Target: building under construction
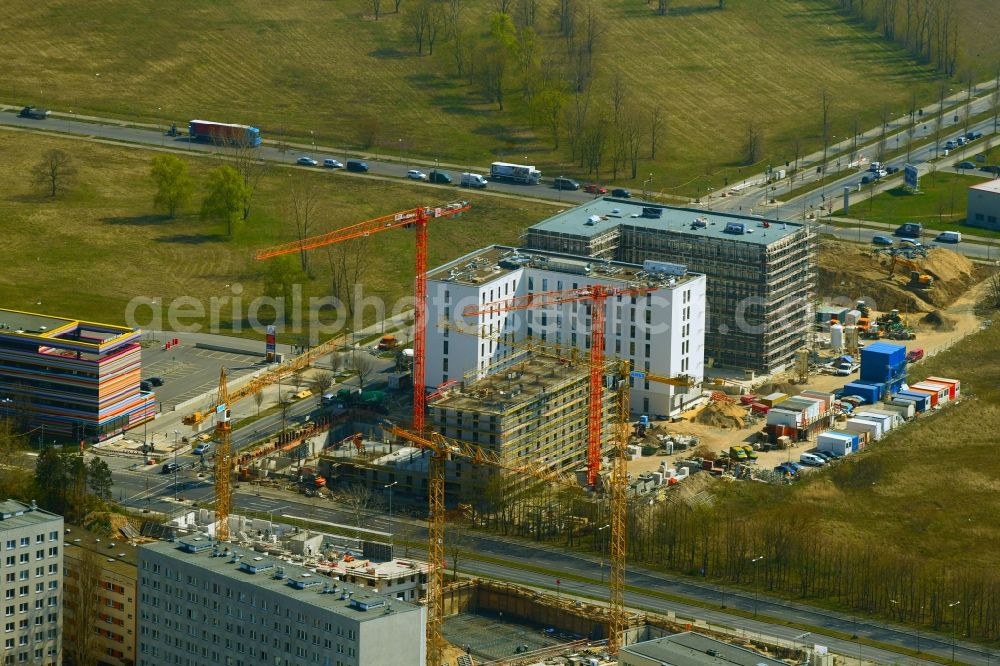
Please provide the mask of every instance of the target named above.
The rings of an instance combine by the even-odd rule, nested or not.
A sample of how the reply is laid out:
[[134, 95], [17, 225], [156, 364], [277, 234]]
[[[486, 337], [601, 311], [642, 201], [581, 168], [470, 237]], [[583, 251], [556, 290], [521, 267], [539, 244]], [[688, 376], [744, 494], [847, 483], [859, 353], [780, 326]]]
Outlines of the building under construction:
[[[531, 476], [570, 474], [585, 470], [589, 389], [589, 368], [586, 362], [577, 362], [573, 351], [568, 349], [566, 359], [523, 352], [522, 357], [501, 372], [466, 382], [456, 382], [442, 388], [428, 399], [428, 428], [447, 437], [477, 445], [503, 462], [502, 466], [478, 464], [466, 459], [454, 458], [445, 465], [445, 496], [450, 505], [483, 497], [491, 478], [508, 470], [531, 469]], [[338, 460], [335, 475], [340, 486], [362, 483], [376, 491], [393, 482], [395, 492], [417, 497], [426, 496], [429, 452], [410, 446], [405, 447], [367, 459]], [[610, 448], [616, 396], [616, 365], [608, 362], [603, 392], [604, 428], [602, 439], [604, 449]]]
[[705, 363], [734, 366], [766, 373], [777, 373], [793, 364], [796, 351], [807, 343], [812, 298], [815, 290], [814, 236], [807, 226], [748, 216], [604, 197], [562, 212], [527, 229], [525, 248], [575, 254], [639, 265], [648, 260], [674, 262], [707, 276], [706, 300]]

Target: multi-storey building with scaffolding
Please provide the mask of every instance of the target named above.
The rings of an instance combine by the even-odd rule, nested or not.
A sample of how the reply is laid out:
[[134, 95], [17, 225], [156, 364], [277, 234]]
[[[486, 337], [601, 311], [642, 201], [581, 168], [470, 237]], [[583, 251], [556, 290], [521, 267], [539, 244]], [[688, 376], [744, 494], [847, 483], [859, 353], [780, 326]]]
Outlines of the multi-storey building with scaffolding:
[[677, 263], [707, 276], [708, 327], [705, 332], [705, 363], [733, 366], [765, 373], [778, 372], [794, 363], [796, 351], [807, 343], [815, 278], [812, 234], [806, 226], [741, 215], [659, 205], [604, 197], [560, 213], [527, 229], [524, 252], [543, 250], [637, 264], [651, 260]]
[[157, 542], [139, 547], [139, 666], [159, 666], [163, 664], [232, 664], [236, 666], [291, 666], [299, 664], [417, 666], [425, 664], [425, 608], [342, 581], [335, 581], [298, 566], [202, 537], [188, 537], [177, 542]]
[[[496, 491], [489, 483], [499, 473], [530, 469], [524, 480], [541, 475], [566, 476], [585, 469], [590, 372], [586, 357], [572, 350], [566, 350], [563, 358], [517, 351], [504, 371], [478, 378], [473, 370], [465, 381], [450, 383], [429, 396], [427, 424], [430, 429], [450, 438], [477, 445], [501, 463], [500, 467], [454, 456], [445, 463], [445, 495], [449, 505], [485, 498], [484, 493]], [[373, 455], [366, 461], [337, 459], [334, 476], [342, 486], [360, 483], [376, 491], [392, 483], [397, 494], [410, 498], [426, 498], [430, 453], [417, 447], [405, 446]], [[610, 361], [606, 364], [603, 397], [604, 428], [602, 442], [604, 450], [610, 448], [618, 378], [616, 364]]]
[[[652, 414], [675, 414], [700, 397], [699, 384], [703, 377], [706, 278], [679, 264], [647, 260], [636, 264], [537, 250], [525, 251], [503, 246], [491, 246], [461, 257], [429, 272], [426, 341], [426, 376], [429, 385], [440, 386], [501, 372], [519, 357], [518, 341], [528, 338], [553, 347], [578, 350], [586, 356], [590, 347], [591, 304], [584, 302], [567, 303], [546, 309], [507, 312], [495, 310], [469, 317], [463, 316], [463, 308], [507, 298], [600, 285], [612, 287], [649, 286], [654, 290], [644, 296], [611, 298], [606, 302], [605, 356], [630, 360], [635, 370], [663, 376], [688, 376], [692, 385], [683, 387], [638, 380], [631, 381], [631, 411]], [[456, 431], [457, 423], [442, 423], [450, 431]]]

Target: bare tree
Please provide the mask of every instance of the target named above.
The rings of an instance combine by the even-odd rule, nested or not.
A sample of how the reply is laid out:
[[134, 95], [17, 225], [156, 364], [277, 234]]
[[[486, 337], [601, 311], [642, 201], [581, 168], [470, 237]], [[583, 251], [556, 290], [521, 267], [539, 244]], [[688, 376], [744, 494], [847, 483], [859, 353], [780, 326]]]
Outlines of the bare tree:
[[420, 0], [415, 4], [411, 4], [406, 16], [406, 20], [412, 33], [415, 44], [417, 46], [418, 54], [422, 54], [425, 40], [427, 38], [428, 26], [430, 19], [431, 9], [429, 0]]
[[897, 8], [898, 0], [881, 0], [880, 11], [880, 23], [883, 35], [887, 40], [894, 41], [896, 37], [896, 26]]
[[361, 284], [367, 265], [365, 254], [366, 244], [364, 239], [354, 239], [326, 247], [326, 254], [330, 271], [331, 295], [340, 301], [345, 310], [348, 317], [352, 317], [354, 313], [355, 297], [355, 285]]
[[433, 55], [435, 45], [444, 28], [444, 18], [441, 12], [441, 5], [437, 2], [430, 2], [428, 10], [427, 27], [426, 31], [428, 50], [429, 55]]
[[539, 0], [519, 0], [516, 15], [517, 24], [521, 27], [533, 27], [536, 21], [538, 9], [538, 4]]
[[797, 136], [793, 138], [794, 162], [793, 170], [797, 172], [799, 165], [799, 161], [801, 157], [802, 143], [801, 137]]
[[967, 101], [964, 120], [964, 132], [968, 134], [970, 121], [972, 114], [972, 105], [975, 86], [975, 79], [976, 71], [971, 67], [967, 67], [963, 73], [963, 79], [967, 88]]
[[[309, 236], [319, 199], [319, 192], [311, 178], [304, 179], [294, 179], [289, 191], [289, 206], [294, 223], [297, 238], [300, 242]], [[301, 268], [304, 273], [309, 274], [308, 250], [300, 249], [299, 254]]]
[[52, 197], [56, 197], [61, 191], [65, 191], [71, 184], [73, 179], [77, 172], [69, 154], [60, 149], [49, 149], [43, 156], [42, 160], [33, 167], [32, 172], [34, 182]]
[[879, 119], [880, 117], [880, 136], [877, 148], [878, 161], [883, 161], [885, 157], [887, 132], [890, 113], [887, 106], [883, 105], [880, 110]]
[[454, 525], [449, 525], [446, 539], [448, 552], [451, 556], [452, 581], [458, 580], [460, 559], [464, 552], [473, 545], [466, 528], [462, 526]]
[[574, 96], [573, 103], [568, 112], [568, 120], [567, 127], [571, 161], [579, 159], [582, 166], [584, 160], [582, 147], [589, 110], [590, 98], [589, 92], [583, 93], [578, 90]]
[[236, 170], [246, 189], [247, 194], [243, 203], [242, 220], [248, 219], [256, 189], [262, 178], [270, 172], [270, 166], [259, 154], [256, 148], [247, 137], [232, 141], [221, 141], [217, 143], [223, 163], [231, 166]]
[[994, 134], [998, 129], [998, 121], [1000, 121], [1000, 64], [998, 64], [996, 71], [995, 86], [991, 98], [994, 115]]
[[401, 1], [403, 0], [394, 0], [394, 11], [397, 15], [400, 11], [400, 9]]
[[375, 370], [375, 366], [373, 358], [369, 355], [355, 350], [348, 361], [348, 369], [358, 376], [359, 387], [363, 390], [367, 379]]
[[664, 120], [662, 106], [657, 105], [653, 107], [650, 116], [650, 158], [655, 159], [659, 141], [662, 136], [664, 129]]
[[593, 173], [596, 180], [600, 180], [600, 175], [608, 143], [608, 124], [605, 117], [598, 118], [588, 129], [584, 138], [584, 148], [583, 155], [588, 173]]
[[332, 386], [334, 382], [333, 374], [330, 372], [320, 371], [313, 374], [312, 381], [311, 380], [312, 389], [316, 395], [322, 397]]
[[745, 130], [744, 161], [744, 165], [752, 165], [760, 160], [763, 148], [763, 141], [760, 129], [755, 120], [752, 119], [747, 122]]
[[657, 9], [657, 14], [661, 16], [665, 16], [669, 11], [669, 0], [658, 0]]
[[532, 105], [539, 121], [545, 125], [550, 131], [555, 149], [559, 149], [560, 141], [560, 130], [564, 113], [565, 95], [557, 88], [553, 86], [542, 90], [532, 98]]
[[340, 500], [342, 504], [353, 516], [357, 527], [362, 527], [366, 517], [373, 506], [374, 502], [374, 494], [368, 486], [358, 483], [350, 486], [340, 493]]
[[96, 553], [87, 549], [76, 549], [80, 554], [74, 565], [67, 565], [68, 580], [65, 603], [68, 617], [64, 629], [64, 642], [66, 657], [73, 666], [93, 666], [97, 663], [96, 652], [96, 634], [93, 629], [93, 623], [96, 619], [99, 607], [98, 592], [101, 584], [102, 560]]
[[497, 12], [505, 14], [510, 14], [510, 10], [513, 0], [494, 0], [495, 7]]
[[576, 4], [575, 0], [559, 0], [557, 12], [559, 21], [559, 32], [566, 38], [570, 38], [573, 34], [575, 30], [575, 26]]
[[821, 169], [822, 176], [826, 177], [827, 159], [830, 136], [830, 95], [824, 87], [821, 91], [821, 133], [823, 144], [823, 151]]
[[639, 155], [642, 143], [642, 130], [640, 120], [633, 114], [628, 114], [624, 121], [624, 132], [626, 151], [628, 157], [632, 180], [637, 177], [638, 169]]
[[380, 16], [381, 10], [381, 0], [370, 0], [374, 17], [377, 22]]
[[256, 408], [256, 414], [259, 418], [260, 413], [260, 409], [262, 405], [264, 398], [263, 391], [257, 391], [254, 395], [254, 400]]
[[463, 15], [467, 6], [465, 0], [447, 0], [444, 9], [445, 36], [452, 43], [452, 54], [456, 69], [456, 75], [462, 78], [465, 74], [465, 64], [467, 56], [467, 48], [465, 34], [463, 27]]

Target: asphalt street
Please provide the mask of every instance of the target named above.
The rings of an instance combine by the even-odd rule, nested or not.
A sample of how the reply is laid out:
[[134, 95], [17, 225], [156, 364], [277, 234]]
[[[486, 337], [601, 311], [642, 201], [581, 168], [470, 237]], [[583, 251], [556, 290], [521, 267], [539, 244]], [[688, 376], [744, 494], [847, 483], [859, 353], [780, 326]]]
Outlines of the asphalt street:
[[[840, 654], [855, 658], [860, 652], [863, 659], [891, 663], [934, 663], [824, 634], [824, 630], [929, 653], [946, 658], [951, 658], [952, 641], [859, 617], [844, 616], [803, 605], [777, 599], [667, 575], [637, 567], [628, 567], [625, 583], [634, 589], [687, 598], [710, 604], [710, 608], [682, 603], [649, 594], [632, 591], [625, 593], [628, 607], [662, 613], [675, 612], [678, 616], [731, 627], [753, 634], [800, 640], [803, 645], [821, 644]], [[552, 576], [498, 563], [505, 561], [516, 561], [585, 578], [581, 581], [560, 579], [559, 592], [601, 600], [607, 598], [607, 562], [557, 548], [480, 532], [469, 538], [469, 550], [492, 560], [484, 561], [467, 557], [459, 559], [459, 571], [554, 590], [557, 586]], [[262, 496], [244, 485], [234, 498], [234, 506], [263, 513], [272, 512], [274, 521], [295, 518], [320, 521], [331, 526], [354, 527], [354, 515], [328, 500], [311, 500], [294, 495], [280, 496], [274, 491], [265, 491]], [[402, 511], [389, 520], [386, 514], [372, 512], [363, 523], [364, 528], [377, 533], [394, 532], [409, 540], [421, 541], [427, 537], [423, 522], [412, 519]], [[987, 666], [993, 655], [958, 641], [955, 653], [959, 662]], [[727, 613], [726, 607], [759, 614], [760, 620]], [[805, 641], [799, 626], [803, 625], [815, 628]], [[780, 623], [796, 623], [793, 628]]]

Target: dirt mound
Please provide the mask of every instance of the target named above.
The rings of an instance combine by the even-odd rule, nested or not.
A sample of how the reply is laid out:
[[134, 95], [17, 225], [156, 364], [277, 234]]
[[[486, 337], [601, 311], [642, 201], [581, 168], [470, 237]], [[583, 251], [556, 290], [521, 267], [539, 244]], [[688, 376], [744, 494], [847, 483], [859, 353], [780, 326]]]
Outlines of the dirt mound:
[[764, 396], [774, 393], [783, 393], [790, 396], [797, 395], [800, 389], [790, 382], [782, 382], [767, 382], [755, 388], [754, 391], [755, 395]]
[[953, 330], [955, 326], [954, 321], [950, 318], [945, 316], [939, 311], [935, 310], [922, 317], [919, 321], [919, 325], [935, 329], [933, 330], [944, 332]]
[[861, 298], [880, 311], [897, 309], [904, 313], [924, 313], [943, 308], [949, 305], [978, 280], [975, 265], [962, 255], [944, 248], [933, 248], [927, 258], [918, 260], [922, 271], [936, 278], [931, 289], [909, 288], [910, 268], [897, 264], [893, 276], [889, 279], [890, 258], [883, 254], [875, 254], [868, 247], [863, 248], [847, 243], [825, 239], [820, 242], [817, 254], [818, 284], [821, 295], [826, 298], [838, 298], [848, 302]]
[[746, 411], [739, 406], [727, 401], [715, 400], [710, 402], [694, 417], [694, 421], [701, 424], [721, 428], [744, 428]]

